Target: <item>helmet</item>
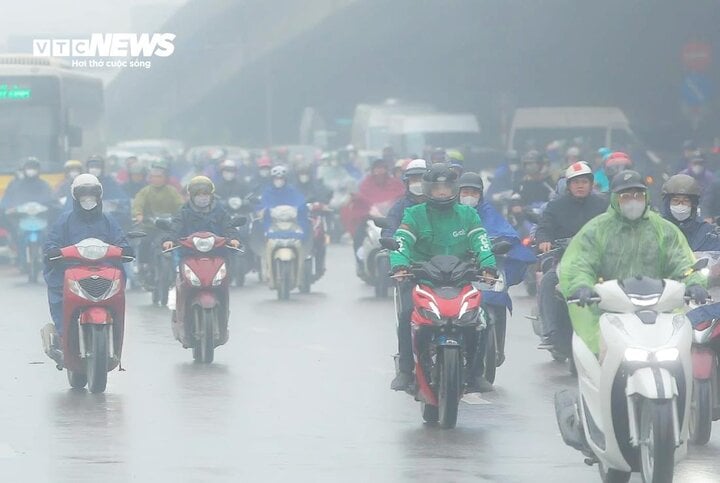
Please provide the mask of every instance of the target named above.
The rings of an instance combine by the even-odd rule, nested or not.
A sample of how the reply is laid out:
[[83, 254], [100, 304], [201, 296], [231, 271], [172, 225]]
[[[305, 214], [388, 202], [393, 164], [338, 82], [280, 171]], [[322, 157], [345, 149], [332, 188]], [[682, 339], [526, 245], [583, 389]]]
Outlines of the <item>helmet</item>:
[[[444, 208], [452, 206], [456, 201], [459, 191], [457, 179], [458, 180], [457, 174], [447, 163], [435, 163], [423, 176], [423, 193], [427, 199], [428, 205], [438, 208]], [[446, 195], [440, 197], [432, 192], [442, 186], [449, 188]]]
[[566, 157], [579, 157], [580, 155], [580, 149], [576, 146], [571, 146], [566, 152]]
[[542, 163], [542, 157], [539, 151], [535, 150], [530, 150], [522, 156], [521, 160], [523, 164], [534, 163]]
[[286, 178], [288, 173], [288, 169], [284, 166], [283, 165], [279, 165], [272, 168], [270, 173], [271, 177], [276, 178]]
[[96, 176], [85, 173], [77, 176], [73, 181], [71, 185], [71, 189], [72, 199], [77, 200], [83, 196], [95, 196], [99, 199], [102, 199], [103, 189], [101, 184]]
[[637, 171], [627, 170], [619, 173], [614, 176], [611, 183], [611, 192], [616, 193], [633, 188], [639, 188], [645, 190], [647, 189], [644, 179]]
[[622, 166], [626, 167], [632, 165], [632, 161], [626, 153], [617, 151], [619, 152], [614, 152], [607, 157], [605, 161], [605, 167], [616, 166]]
[[192, 197], [204, 190], [208, 191], [212, 195], [215, 191], [215, 187], [211, 179], [205, 176], [194, 176], [190, 181], [187, 186], [187, 191], [189, 196]]
[[612, 150], [606, 147], [602, 147], [597, 151], [597, 155], [604, 161], [612, 154]]
[[41, 165], [40, 164], [39, 160], [35, 157], [28, 157], [24, 160], [23, 165], [23, 169], [37, 169], [39, 170]]
[[458, 185], [459, 189], [466, 188], [474, 188], [480, 190], [481, 194], [484, 190], [484, 184], [482, 178], [478, 173], [470, 172], [466, 172], [461, 175]]
[[701, 191], [699, 183], [691, 176], [684, 174], [678, 174], [669, 178], [664, 184], [661, 192], [663, 196], [682, 195], [699, 198], [701, 195]]
[[81, 161], [77, 160], [69, 160], [65, 162], [64, 166], [64, 170], [67, 172], [68, 171], [77, 170], [81, 170], [83, 169], [83, 165]]
[[95, 164], [99, 164], [104, 167], [105, 163], [105, 160], [103, 156], [95, 154], [88, 157], [87, 162], [86, 160], [86, 165]]
[[169, 169], [168, 162], [161, 158], [156, 158], [151, 162], [150, 167], [151, 170], [161, 170], [167, 172]]
[[403, 173], [403, 180], [407, 180], [409, 176], [416, 175], [420, 175], [424, 174], [428, 171], [427, 164], [426, 160], [422, 159], [414, 159], [407, 164]]
[[272, 161], [270, 157], [266, 156], [261, 156], [261, 157], [257, 159], [257, 167], [260, 168], [271, 167], [272, 165]]
[[226, 159], [220, 163], [219, 166], [220, 171], [236, 171], [237, 169], [237, 164], [234, 160], [228, 159]]
[[592, 170], [588, 164], [584, 161], [578, 161], [569, 166], [565, 172], [565, 177], [567, 181], [580, 176], [589, 176], [592, 182], [594, 176]]

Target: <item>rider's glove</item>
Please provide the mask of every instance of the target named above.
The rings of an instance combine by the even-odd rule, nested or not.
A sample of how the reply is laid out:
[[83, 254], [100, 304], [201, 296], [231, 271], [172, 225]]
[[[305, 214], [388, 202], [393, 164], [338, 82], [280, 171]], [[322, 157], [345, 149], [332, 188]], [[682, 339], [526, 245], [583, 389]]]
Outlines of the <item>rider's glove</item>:
[[574, 299], [578, 300], [577, 305], [583, 307], [590, 304], [592, 298], [597, 296], [593, 289], [586, 287], [580, 287], [568, 298], [572, 300]]
[[122, 248], [122, 256], [125, 257], [133, 258], [135, 257], [135, 253], [133, 247], [128, 246]]
[[54, 261], [51, 259], [57, 258], [62, 256], [62, 253], [60, 248], [51, 248], [45, 253], [45, 257], [46, 261]]
[[690, 297], [697, 305], [705, 304], [709, 298], [709, 294], [707, 290], [703, 287], [699, 285], [691, 285], [686, 288], [686, 295]]
[[488, 278], [497, 279], [498, 277], [498, 272], [496, 268], [494, 267], [482, 267], [481, 270], [481, 275]]

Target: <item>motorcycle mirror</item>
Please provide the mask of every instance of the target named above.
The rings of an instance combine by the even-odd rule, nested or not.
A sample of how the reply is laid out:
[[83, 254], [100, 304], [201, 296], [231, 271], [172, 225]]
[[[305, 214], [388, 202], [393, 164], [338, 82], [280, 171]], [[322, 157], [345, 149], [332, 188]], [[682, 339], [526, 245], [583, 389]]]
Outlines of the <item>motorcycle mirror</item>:
[[131, 239], [142, 238], [148, 235], [144, 232], [138, 231], [131, 231], [126, 234], [127, 238]]
[[511, 250], [512, 246], [510, 242], [505, 240], [501, 240], [493, 244], [492, 250], [493, 254], [498, 255], [505, 255]]
[[395, 251], [399, 250], [400, 246], [400, 244], [393, 238], [387, 237], [383, 237], [379, 239], [379, 241], [380, 245], [384, 248], [391, 251]]
[[236, 216], [232, 218], [231, 222], [231, 226], [235, 227], [239, 227], [244, 226], [247, 222], [247, 217], [243, 216]]
[[702, 258], [698, 260], [697, 260], [693, 266], [692, 267], [692, 271], [696, 272], [701, 270], [707, 267], [709, 260], [708, 258]]
[[156, 227], [161, 230], [165, 231], [169, 231], [171, 229], [171, 225], [169, 221], [164, 219], [157, 219], [155, 222], [155, 227]]
[[388, 221], [387, 218], [382, 217], [378, 217], [373, 219], [373, 224], [374, 222], [375, 226], [382, 229], [387, 228], [390, 226]]

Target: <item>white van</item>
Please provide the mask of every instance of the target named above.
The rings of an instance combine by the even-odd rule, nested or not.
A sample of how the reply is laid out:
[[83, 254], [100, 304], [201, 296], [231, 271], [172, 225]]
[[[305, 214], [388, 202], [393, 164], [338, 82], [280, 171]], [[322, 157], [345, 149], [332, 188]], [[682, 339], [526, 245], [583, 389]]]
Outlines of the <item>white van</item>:
[[420, 155], [427, 146], [436, 146], [450, 148], [457, 148], [465, 146], [480, 146], [480, 126], [475, 115], [466, 113], [428, 113], [410, 115], [394, 116], [390, 118], [389, 132], [391, 145], [397, 153]]

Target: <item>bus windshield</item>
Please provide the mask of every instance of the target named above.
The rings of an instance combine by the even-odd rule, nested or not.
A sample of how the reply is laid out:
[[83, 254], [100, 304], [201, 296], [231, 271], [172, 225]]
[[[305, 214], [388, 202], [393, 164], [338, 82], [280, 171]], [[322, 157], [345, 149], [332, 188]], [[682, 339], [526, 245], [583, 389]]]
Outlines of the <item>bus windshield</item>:
[[24, 158], [31, 156], [37, 157], [46, 168], [55, 162], [61, 148], [58, 144], [60, 115], [60, 95], [58, 78], [49, 77], [11, 76], [0, 76], [0, 173], [8, 173], [16, 170]]

